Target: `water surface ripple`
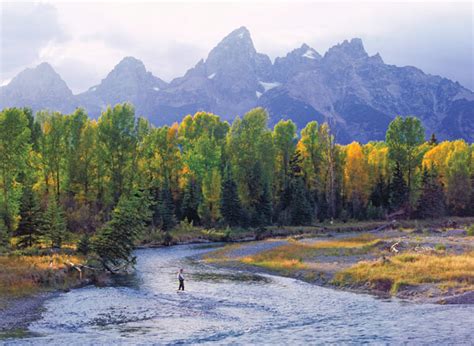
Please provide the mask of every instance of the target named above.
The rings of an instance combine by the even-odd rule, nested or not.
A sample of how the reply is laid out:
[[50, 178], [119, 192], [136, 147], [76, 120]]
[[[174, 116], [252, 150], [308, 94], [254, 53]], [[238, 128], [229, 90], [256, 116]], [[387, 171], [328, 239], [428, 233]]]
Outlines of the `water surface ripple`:
[[[323, 288], [288, 278], [266, 275], [258, 275], [218, 269], [189, 258], [211, 250], [201, 246], [180, 246], [169, 248], [141, 250], [137, 251], [137, 273], [115, 287], [87, 287], [70, 291], [48, 301], [41, 319], [30, 325], [31, 332], [40, 336], [27, 339], [11, 340], [6, 343], [75, 345], [102, 344], [183, 344], [195, 343], [242, 344], [274, 344], [333, 343], [358, 344], [362, 343], [385, 344], [390, 343], [429, 344], [469, 344], [473, 343], [474, 306], [463, 305], [449, 306], [409, 303], [397, 300], [382, 300], [369, 296]], [[176, 270], [181, 266], [185, 268], [185, 273], [188, 277], [185, 293], [177, 293]]]

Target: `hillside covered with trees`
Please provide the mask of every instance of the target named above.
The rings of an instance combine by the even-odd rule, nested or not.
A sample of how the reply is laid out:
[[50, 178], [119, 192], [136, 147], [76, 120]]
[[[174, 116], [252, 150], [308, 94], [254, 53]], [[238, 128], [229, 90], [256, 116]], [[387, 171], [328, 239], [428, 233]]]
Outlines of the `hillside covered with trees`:
[[139, 234], [150, 232], [167, 232], [181, 223], [210, 228], [260, 228], [271, 225], [308, 225], [331, 219], [350, 220], [382, 219], [394, 215], [407, 218], [432, 218], [447, 215], [465, 216], [474, 214], [474, 146], [462, 140], [438, 143], [435, 136], [426, 142], [422, 125], [416, 117], [397, 117], [388, 127], [385, 142], [354, 143], [338, 145], [328, 125], [311, 122], [299, 133], [292, 120], [280, 121], [271, 130], [268, 126], [268, 116], [264, 109], [256, 108], [229, 124], [215, 115], [202, 112], [186, 116], [181, 123], [155, 128], [142, 118], [136, 118], [132, 104], [119, 104], [107, 109], [98, 120], [91, 120], [82, 108], [68, 115], [40, 110], [34, 117], [30, 109], [8, 108], [0, 113], [0, 237], [3, 248], [11, 246], [10, 238], [15, 237], [15, 247], [30, 247], [41, 239], [57, 249], [71, 234], [80, 239], [79, 248], [86, 252], [92, 247], [108, 267], [126, 261]]

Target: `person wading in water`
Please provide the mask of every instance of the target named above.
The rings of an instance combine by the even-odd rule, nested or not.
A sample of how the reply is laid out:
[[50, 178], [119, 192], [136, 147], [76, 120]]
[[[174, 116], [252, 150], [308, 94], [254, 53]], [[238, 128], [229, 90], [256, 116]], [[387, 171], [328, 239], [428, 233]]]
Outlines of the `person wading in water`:
[[182, 290], [183, 292], [184, 290], [184, 280], [183, 269], [181, 268], [178, 273], [177, 276], [179, 282], [179, 286], [178, 291]]

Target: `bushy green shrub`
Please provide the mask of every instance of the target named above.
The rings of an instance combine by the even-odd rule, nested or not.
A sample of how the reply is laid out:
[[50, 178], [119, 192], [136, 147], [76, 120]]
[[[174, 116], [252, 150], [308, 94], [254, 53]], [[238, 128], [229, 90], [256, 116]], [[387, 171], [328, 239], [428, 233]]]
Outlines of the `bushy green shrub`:
[[180, 233], [191, 233], [195, 228], [192, 221], [191, 222], [186, 219], [181, 221], [180, 221], [178, 225], [175, 228], [176, 231]]

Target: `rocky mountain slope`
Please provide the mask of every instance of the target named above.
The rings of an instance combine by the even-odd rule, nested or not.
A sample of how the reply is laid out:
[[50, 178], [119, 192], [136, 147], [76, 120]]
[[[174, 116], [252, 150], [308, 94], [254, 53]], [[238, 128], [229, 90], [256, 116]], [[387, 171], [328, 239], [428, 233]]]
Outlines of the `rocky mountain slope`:
[[74, 96], [64, 81], [54, 70], [50, 64], [46, 63], [42, 63], [34, 68], [28, 68], [20, 73], [7, 85], [0, 88], [0, 108], [11, 107], [20, 107], [27, 106], [33, 108], [34, 110], [47, 109], [59, 110], [65, 112], [69, 112], [74, 110], [73, 101], [74, 103]]
[[352, 140], [366, 141], [383, 139], [388, 124], [397, 115], [414, 115], [422, 119], [428, 134], [435, 132], [440, 139], [462, 138], [474, 142], [474, 93], [457, 83], [441, 77], [429, 75], [414, 67], [401, 67], [385, 64], [379, 54], [368, 56], [360, 39], [345, 41], [331, 48], [322, 56], [306, 44], [271, 62], [269, 57], [256, 51], [249, 32], [244, 26], [228, 34], [211, 52], [205, 60], [201, 60], [183, 76], [167, 83], [148, 72], [142, 62], [132, 57], [124, 58], [99, 84], [78, 95], [73, 95], [65, 83], [49, 64], [44, 63], [35, 68], [23, 71], [8, 84], [0, 89], [0, 107], [28, 106], [36, 110], [45, 108], [68, 112], [77, 107], [85, 107], [92, 117], [97, 117], [107, 105], [127, 101], [134, 103], [138, 114], [148, 117], [155, 125], [169, 124], [180, 119], [187, 114], [202, 110], [216, 113], [225, 119], [230, 120], [254, 107], [261, 106], [268, 110], [272, 125], [281, 119], [291, 118], [301, 128], [309, 121], [313, 120], [330, 122], [339, 143], [346, 143]]

